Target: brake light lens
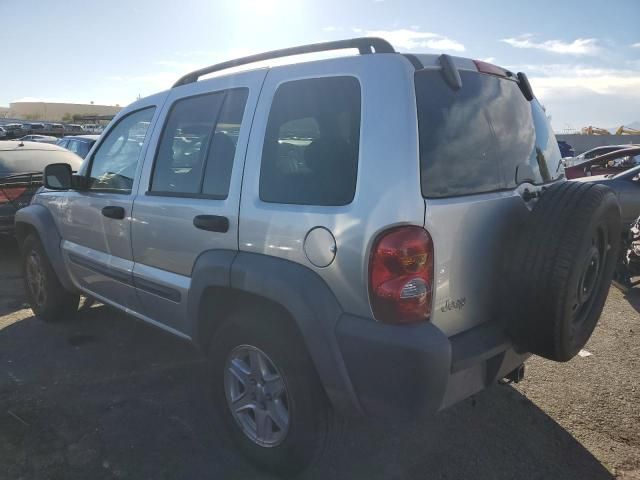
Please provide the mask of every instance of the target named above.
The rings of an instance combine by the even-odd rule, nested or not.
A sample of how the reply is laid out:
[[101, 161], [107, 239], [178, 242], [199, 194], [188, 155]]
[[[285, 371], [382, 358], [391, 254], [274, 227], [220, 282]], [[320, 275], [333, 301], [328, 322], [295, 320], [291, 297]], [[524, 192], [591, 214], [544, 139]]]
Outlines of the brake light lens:
[[431, 313], [433, 278], [433, 242], [427, 231], [420, 227], [409, 226], [392, 229], [381, 234], [374, 244], [370, 258], [369, 273], [369, 292], [374, 316], [381, 322], [393, 324], [411, 324], [428, 320]]
[[498, 76], [503, 77], [507, 77], [511, 76], [508, 71], [500, 67], [490, 63], [478, 60], [473, 60], [474, 63], [479, 72]]
[[6, 187], [4, 188], [0, 187], [0, 204], [8, 203], [9, 202], [15, 200], [25, 193], [27, 189], [26, 187]]

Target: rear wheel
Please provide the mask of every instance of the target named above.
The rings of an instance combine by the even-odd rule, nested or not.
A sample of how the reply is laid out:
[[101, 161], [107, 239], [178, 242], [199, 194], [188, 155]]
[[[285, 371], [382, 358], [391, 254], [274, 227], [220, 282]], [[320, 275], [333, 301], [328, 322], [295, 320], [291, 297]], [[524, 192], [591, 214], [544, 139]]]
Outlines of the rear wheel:
[[27, 299], [35, 315], [45, 321], [58, 321], [70, 318], [77, 311], [79, 300], [79, 295], [67, 292], [61, 284], [52, 268], [40, 241], [36, 235], [30, 234], [26, 238], [22, 246], [22, 257], [23, 277]]
[[233, 313], [217, 332], [210, 348], [205, 380], [210, 394], [212, 414], [221, 417], [227, 432], [245, 456], [257, 465], [280, 474], [295, 474], [317, 461], [324, 453], [326, 444], [335, 431], [334, 415], [301, 338], [275, 310], [254, 308], [244, 308]]

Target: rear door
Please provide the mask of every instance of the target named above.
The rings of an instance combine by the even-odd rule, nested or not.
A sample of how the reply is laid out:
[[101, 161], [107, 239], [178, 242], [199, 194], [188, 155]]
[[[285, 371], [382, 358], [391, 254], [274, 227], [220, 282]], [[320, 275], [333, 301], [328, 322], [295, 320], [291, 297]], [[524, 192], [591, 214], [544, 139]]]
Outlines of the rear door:
[[63, 240], [62, 246], [69, 272], [80, 287], [103, 301], [138, 312], [140, 309], [132, 279], [133, 261], [131, 246], [131, 213], [135, 188], [140, 175], [141, 161], [148, 144], [149, 134], [156, 117], [162, 97], [155, 96], [138, 103], [136, 109], [121, 116], [105, 135], [83, 168], [88, 180], [88, 189], [67, 192], [62, 196], [58, 218]]
[[203, 252], [213, 250], [237, 251], [238, 245], [238, 217], [240, 190], [244, 159], [254, 110], [265, 74], [264, 69], [198, 82], [175, 88], [171, 91], [162, 115], [161, 126], [152, 138], [153, 149], [148, 150], [138, 196], [135, 200], [133, 230], [134, 279], [146, 316], [173, 331], [186, 332], [187, 295], [195, 262]]
[[462, 88], [455, 90], [448, 85], [439, 69], [426, 69], [415, 73], [419, 133], [422, 193], [425, 198], [425, 227], [434, 240], [436, 289], [432, 317], [433, 322], [450, 336], [496, 317], [499, 305], [505, 261], [509, 254], [511, 240], [517, 236], [532, 207], [521, 197], [525, 189], [533, 190], [562, 176], [562, 167], [559, 149], [544, 112], [537, 100], [527, 101], [515, 81], [503, 77], [478, 72], [472, 62], [460, 69]]

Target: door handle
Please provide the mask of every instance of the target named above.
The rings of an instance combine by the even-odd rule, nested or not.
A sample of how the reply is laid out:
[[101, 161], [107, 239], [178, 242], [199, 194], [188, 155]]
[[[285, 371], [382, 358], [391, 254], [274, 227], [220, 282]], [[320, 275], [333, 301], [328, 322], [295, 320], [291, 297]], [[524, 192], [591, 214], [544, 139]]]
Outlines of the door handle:
[[123, 207], [115, 206], [105, 206], [102, 210], [102, 215], [109, 218], [116, 219], [120, 219], [118, 220], [124, 219], [125, 215], [125, 211]]
[[194, 226], [199, 229], [216, 232], [225, 233], [229, 230], [229, 222], [228, 218], [224, 216], [212, 215], [199, 215], [193, 218], [193, 222]]

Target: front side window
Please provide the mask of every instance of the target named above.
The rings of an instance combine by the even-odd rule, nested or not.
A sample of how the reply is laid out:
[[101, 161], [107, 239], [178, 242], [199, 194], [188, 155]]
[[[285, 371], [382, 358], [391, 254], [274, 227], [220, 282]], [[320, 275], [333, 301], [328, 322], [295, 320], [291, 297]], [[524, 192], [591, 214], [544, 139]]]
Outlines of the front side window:
[[89, 189], [98, 191], [102, 190], [125, 194], [131, 193], [133, 182], [142, 148], [152, 118], [156, 107], [151, 107], [134, 112], [122, 118], [116, 126], [109, 132], [93, 155], [89, 176]]
[[222, 200], [227, 197], [237, 142], [248, 93], [248, 89], [235, 89], [225, 92], [218, 92], [186, 98], [176, 101], [169, 113], [158, 147], [151, 186], [151, 192], [158, 194], [197, 196], [203, 195]]
[[359, 148], [361, 98], [360, 85], [355, 77], [328, 77], [292, 81], [280, 85], [275, 93], [268, 121], [263, 148], [260, 178], [260, 198], [264, 202], [307, 205], [336, 206], [350, 204], [355, 194]]

